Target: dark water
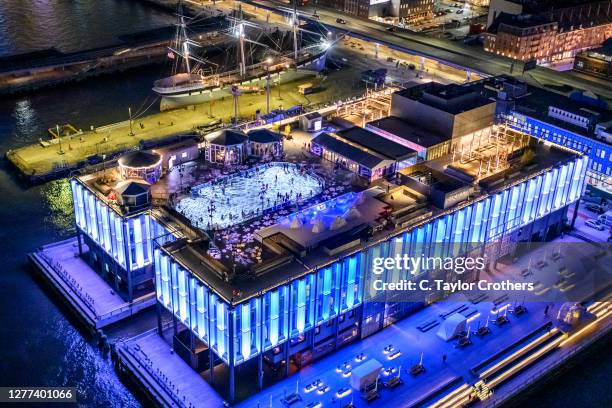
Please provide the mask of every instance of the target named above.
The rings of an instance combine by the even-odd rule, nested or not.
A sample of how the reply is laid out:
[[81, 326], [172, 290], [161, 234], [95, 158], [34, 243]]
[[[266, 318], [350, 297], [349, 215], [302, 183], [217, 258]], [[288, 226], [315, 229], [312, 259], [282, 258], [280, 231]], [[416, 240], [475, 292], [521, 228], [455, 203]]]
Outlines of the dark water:
[[126, 34], [171, 24], [176, 20], [171, 15], [150, 7], [137, 0], [0, 0], [0, 56], [27, 52], [41, 49], [54, 48], [66, 52], [108, 45], [116, 43], [119, 35]]
[[[66, 180], [51, 182], [40, 186], [26, 187], [17, 182], [6, 161], [2, 160], [0, 170], [0, 386], [76, 386], [79, 391], [79, 401], [87, 406], [133, 407], [141, 405], [117, 377], [110, 358], [104, 357], [90, 337], [76, 329], [50, 293], [26, 267], [26, 254], [41, 245], [70, 236], [73, 232], [70, 190]], [[56, 47], [64, 51], [68, 51], [113, 43], [118, 35], [168, 24], [173, 21], [173, 17], [149, 8], [134, 0], [0, 0], [0, 55], [26, 52], [38, 48]], [[163, 67], [154, 67], [116, 77], [103, 77], [77, 84], [16, 97], [0, 97], [0, 152], [2, 156], [9, 149], [35, 142], [46, 135], [46, 129], [56, 123], [71, 123], [80, 128], [126, 119], [128, 105], [136, 110], [153, 100], [149, 90], [152, 81], [159, 76]]]
[[[21, 186], [4, 159], [0, 166], [0, 324], [0, 385], [77, 386], [81, 392], [79, 400], [90, 406], [104, 406], [127, 407], [140, 405], [116, 377], [110, 359], [104, 357], [97, 349], [94, 341], [77, 330], [51, 298], [50, 293], [26, 268], [26, 253], [42, 245], [74, 234], [70, 189], [66, 180], [56, 181], [33, 187]], [[0, 98], [0, 151], [3, 155], [8, 149], [35, 142], [46, 134], [46, 129], [50, 124], [70, 122], [80, 128], [124, 119], [128, 106], [140, 106], [149, 95], [150, 83], [159, 73], [159, 67], [114, 77], [101, 78], [75, 85], [14, 98]]]
[[[110, 360], [98, 350], [93, 340], [76, 329], [49, 293], [26, 268], [26, 253], [42, 245], [69, 236], [73, 233], [71, 199], [68, 183], [64, 180], [33, 187], [24, 187], [16, 181], [4, 160], [0, 168], [0, 386], [76, 386], [79, 391], [79, 401], [86, 406], [132, 407], [141, 405], [117, 377]], [[36, 141], [46, 135], [46, 129], [57, 123], [71, 123], [80, 128], [126, 119], [128, 105], [137, 111], [151, 102], [150, 85], [163, 68], [153, 67], [117, 76], [97, 78], [77, 84], [16, 97], [0, 98], [0, 152]], [[104, 44], [107, 38], [111, 40], [118, 34], [151, 27], [170, 18], [143, 6], [136, 0], [55, 0], [0, 0], [0, 54], [27, 51], [44, 41], [44, 47], [56, 46], [65, 50]], [[590, 359], [575, 367], [574, 372], [579, 373], [580, 381], [572, 381], [573, 375], [565, 375], [532, 396], [539, 406], [560, 406], [553, 402], [564, 401], [564, 406], [598, 406], [609, 397], [605, 386], [609, 383], [610, 361], [608, 357]], [[600, 353], [609, 355], [605, 346]]]

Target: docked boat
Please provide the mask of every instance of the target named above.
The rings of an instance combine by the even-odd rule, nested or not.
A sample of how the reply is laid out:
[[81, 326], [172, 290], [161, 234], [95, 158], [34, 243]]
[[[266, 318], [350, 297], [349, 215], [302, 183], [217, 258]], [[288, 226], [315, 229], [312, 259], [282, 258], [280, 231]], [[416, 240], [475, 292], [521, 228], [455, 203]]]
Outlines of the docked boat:
[[[184, 16], [179, 11], [179, 19], [177, 35], [173, 46], [168, 49], [168, 57], [174, 61], [175, 74], [154, 82], [153, 91], [162, 97], [161, 109], [165, 110], [213, 100], [237, 92], [254, 92], [264, 88], [271, 83], [277, 84], [289, 82], [318, 73], [325, 68], [326, 54], [329, 44], [326, 35], [300, 26], [296, 11], [290, 22], [293, 29], [286, 32], [277, 29], [271, 32], [253, 23], [237, 18], [228, 17], [229, 28], [220, 34], [227, 37], [226, 41], [235, 43], [236, 58], [228, 58], [225, 64], [219, 64], [201, 55], [201, 51], [206, 45], [190, 39], [188, 35]], [[288, 42], [282, 40], [293, 35], [293, 49], [286, 46]], [[255, 40], [247, 38], [247, 31], [256, 33], [260, 36]], [[225, 57], [231, 56], [232, 52], [225, 51]]]

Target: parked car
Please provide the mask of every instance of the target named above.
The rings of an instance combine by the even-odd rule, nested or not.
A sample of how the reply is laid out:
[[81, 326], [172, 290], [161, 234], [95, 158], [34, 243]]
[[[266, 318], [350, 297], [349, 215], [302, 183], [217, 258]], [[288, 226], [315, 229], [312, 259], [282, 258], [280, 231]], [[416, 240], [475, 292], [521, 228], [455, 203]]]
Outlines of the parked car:
[[397, 30], [397, 28], [395, 26], [391, 26], [387, 28], [387, 31], [394, 32], [398, 31]]
[[464, 10], [462, 9], [460, 9], [456, 11], [456, 14], [463, 14], [464, 12]]
[[585, 222], [585, 225], [589, 227], [597, 230], [602, 231], [605, 229], [605, 226], [598, 222], [598, 221], [594, 219], [590, 219]]
[[609, 210], [604, 213], [600, 215], [599, 215], [598, 219], [599, 223], [600, 223], [606, 226], [612, 226], [612, 210]]
[[598, 214], [602, 214], [606, 211], [605, 210], [601, 205], [593, 204], [588, 204], [584, 207], [589, 211]]
[[346, 20], [345, 20], [341, 18], [337, 18], [336, 21], [336, 23], [341, 24], [347, 24]]

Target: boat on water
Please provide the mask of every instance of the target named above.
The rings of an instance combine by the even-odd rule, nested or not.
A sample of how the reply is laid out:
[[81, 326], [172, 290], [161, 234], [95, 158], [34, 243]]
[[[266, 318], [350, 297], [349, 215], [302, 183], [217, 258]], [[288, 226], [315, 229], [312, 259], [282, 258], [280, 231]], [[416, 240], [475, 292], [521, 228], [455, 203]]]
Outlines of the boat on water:
[[[245, 92], [255, 92], [265, 89], [271, 85], [285, 83], [318, 73], [325, 69], [326, 53], [330, 45], [327, 38], [328, 32], [320, 27], [320, 32], [302, 26], [295, 6], [289, 21], [291, 29], [287, 31], [275, 30], [238, 18], [226, 17], [230, 26], [220, 34], [224, 40], [233, 44], [235, 58], [228, 58], [227, 64], [218, 64], [202, 55], [201, 51], [206, 45], [190, 39], [187, 32], [186, 18], [182, 13], [179, 4], [177, 35], [173, 45], [168, 50], [168, 57], [175, 62], [173, 75], [154, 81], [153, 91], [162, 97], [160, 105], [162, 111], [188, 105], [210, 101], [229, 95]], [[249, 39], [248, 32], [258, 34], [258, 39]], [[286, 37], [292, 37], [292, 47], [287, 47]], [[230, 46], [224, 53], [226, 57], [232, 55]]]

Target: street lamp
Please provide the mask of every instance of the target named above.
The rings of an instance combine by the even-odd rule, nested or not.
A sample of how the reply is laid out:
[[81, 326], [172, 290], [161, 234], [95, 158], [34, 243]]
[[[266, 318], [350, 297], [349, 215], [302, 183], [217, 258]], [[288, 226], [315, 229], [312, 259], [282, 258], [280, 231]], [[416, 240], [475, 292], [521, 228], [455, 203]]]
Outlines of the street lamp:
[[130, 136], [134, 136], [132, 120], [132, 114], [131, 107], [128, 107], [129, 121], [130, 132], [129, 134]]
[[267, 74], [266, 79], [266, 114], [270, 113], [270, 65], [271, 65], [273, 61], [271, 57], [268, 57], [265, 62], [266, 64], [265, 66]]
[[61, 140], [61, 136], [60, 129], [58, 124], [56, 124], [56, 130], [58, 138], [59, 146], [59, 150], [58, 154], [63, 155], [64, 153], [63, 148], [62, 150]]

